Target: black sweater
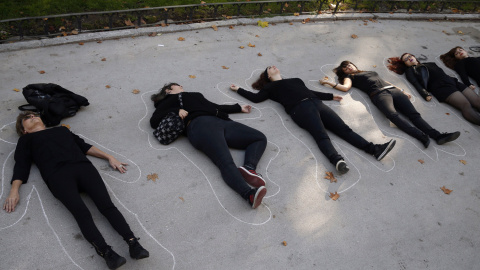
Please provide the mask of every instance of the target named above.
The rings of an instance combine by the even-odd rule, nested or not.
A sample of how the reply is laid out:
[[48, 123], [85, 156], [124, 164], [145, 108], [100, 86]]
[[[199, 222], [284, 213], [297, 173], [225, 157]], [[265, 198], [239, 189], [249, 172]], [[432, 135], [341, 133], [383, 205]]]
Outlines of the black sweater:
[[[229, 119], [227, 114], [241, 112], [241, 107], [239, 104], [227, 105], [219, 105], [209, 101], [201, 93], [195, 92], [182, 92], [183, 109], [189, 113], [184, 119], [184, 123], [187, 124], [196, 117], [206, 115], [216, 116], [223, 119]], [[156, 129], [162, 119], [170, 112], [174, 112], [178, 114], [180, 107], [178, 96], [178, 94], [169, 94], [162, 100], [154, 104], [156, 109], [150, 120], [150, 124], [152, 128]]]
[[357, 88], [366, 93], [369, 94], [377, 90], [380, 90], [385, 87], [390, 86], [392, 85], [379, 77], [377, 72], [373, 71], [363, 71], [358, 73], [347, 75], [347, 78], [350, 78], [352, 81], [352, 86]]
[[333, 94], [313, 91], [307, 88], [303, 81], [298, 78], [292, 78], [290, 79], [285, 79], [274, 81], [268, 84], [261, 90], [257, 93], [250, 92], [242, 88], [238, 89], [237, 93], [251, 101], [257, 103], [270, 99], [283, 105], [287, 113], [288, 113], [298, 104], [303, 100], [309, 98], [317, 98], [321, 100], [333, 100]]
[[477, 83], [480, 83], [480, 58], [478, 57], [467, 57], [457, 62], [454, 68], [460, 77], [463, 83], [468, 86], [472, 85], [468, 77], [472, 77]]
[[20, 180], [24, 183], [27, 183], [32, 162], [36, 164], [44, 180], [48, 183], [48, 177], [58, 169], [64, 165], [69, 163], [86, 162], [90, 162], [85, 155], [92, 146], [73, 133], [66, 127], [56, 127], [23, 135], [19, 138], [14, 155], [15, 163], [13, 174], [11, 183], [15, 180]]

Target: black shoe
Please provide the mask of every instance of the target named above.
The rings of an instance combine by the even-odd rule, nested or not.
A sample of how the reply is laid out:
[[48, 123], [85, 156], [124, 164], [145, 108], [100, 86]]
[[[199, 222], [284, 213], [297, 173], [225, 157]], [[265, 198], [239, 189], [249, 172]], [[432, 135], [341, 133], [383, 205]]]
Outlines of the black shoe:
[[344, 174], [348, 172], [349, 170], [349, 168], [344, 160], [339, 160], [336, 164], [336, 169], [340, 174]]
[[262, 202], [263, 197], [265, 196], [267, 191], [265, 187], [263, 186], [260, 187], [256, 189], [252, 189], [247, 199], [249, 204], [251, 205], [253, 209], [256, 209]]
[[448, 142], [456, 140], [460, 135], [460, 133], [458, 130], [457, 132], [449, 133], [443, 133], [441, 134], [435, 139], [438, 145], [442, 145]]
[[125, 264], [126, 263], [126, 259], [123, 257], [119, 255], [118, 255], [109, 245], [107, 249], [104, 253], [100, 253], [98, 254], [104, 258], [109, 269], [116, 269]]
[[428, 135], [424, 134], [423, 134], [421, 138], [419, 139], [422, 143], [426, 149], [427, 147], [428, 149], [428, 147], [430, 143], [430, 139]]
[[149, 257], [149, 252], [141, 246], [142, 245], [138, 242], [139, 238], [131, 238], [133, 239], [129, 239], [127, 242], [129, 246], [129, 251], [131, 258], [138, 260], [141, 259]]
[[376, 145], [374, 154], [375, 158], [379, 161], [381, 160], [392, 150], [396, 143], [396, 140], [392, 139], [389, 142], [381, 145]]

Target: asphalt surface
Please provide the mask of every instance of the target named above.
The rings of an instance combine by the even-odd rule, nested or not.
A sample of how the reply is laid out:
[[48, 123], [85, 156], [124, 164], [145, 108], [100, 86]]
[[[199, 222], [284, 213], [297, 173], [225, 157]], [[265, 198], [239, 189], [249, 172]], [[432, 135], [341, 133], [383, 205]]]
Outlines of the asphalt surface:
[[[0, 111], [0, 159], [2, 166], [0, 197], [2, 204], [8, 195], [14, 162], [13, 157], [17, 137], [14, 124], [18, 106], [26, 103], [21, 93], [14, 91], [32, 83], [55, 83], [89, 99], [90, 105], [81, 109], [76, 116], [61, 121], [88, 142], [128, 163], [128, 172], [123, 174], [113, 171], [104, 160], [90, 158], [101, 174], [116, 205], [124, 215], [143, 246], [150, 251], [150, 258], [136, 261], [129, 258], [127, 246], [85, 195], [85, 200], [106, 240], [127, 262], [122, 269], [477, 269], [480, 264], [480, 187], [479, 176], [480, 154], [480, 128], [465, 121], [458, 110], [436, 100], [425, 102], [403, 77], [388, 71], [384, 65], [387, 58], [409, 52], [438, 64], [449, 74], [456, 75], [439, 61], [439, 55], [456, 46], [473, 47], [480, 43], [479, 15], [383, 15], [357, 14], [334, 16], [326, 15], [272, 18], [265, 29], [256, 25], [257, 20], [240, 20], [90, 34], [0, 45], [1, 106]], [[334, 93], [343, 97], [342, 102], [326, 101], [352, 129], [374, 143], [384, 143], [391, 139], [397, 139], [396, 146], [381, 163], [330, 132], [333, 143], [349, 164], [350, 172], [340, 176], [319, 150], [311, 136], [295, 124], [280, 105], [270, 100], [255, 105], [250, 114], [234, 114], [230, 118], [262, 131], [270, 141], [257, 169], [267, 181], [267, 195], [259, 208], [254, 210], [224, 183], [218, 170], [206, 156], [199, 152], [183, 137], [166, 147], [155, 141], [148, 121], [154, 109], [149, 97], [167, 82], [178, 82], [188, 91], [197, 91], [213, 102], [251, 104], [228, 88], [232, 82], [247, 89], [268, 65], [276, 65], [285, 77], [300, 77], [313, 90]], [[0, 269], [107, 269], [104, 261], [84, 238], [71, 214], [51, 195], [36, 167], [32, 166], [29, 182], [22, 186], [20, 203], [14, 213], [0, 212]], [[440, 146], [434, 142], [426, 149], [417, 141], [392, 125], [372, 104], [367, 95], [355, 89], [345, 93], [322, 86], [317, 82], [325, 76], [334, 78], [331, 69], [343, 60], [351, 60], [362, 70], [376, 70], [380, 76], [412, 94], [413, 105], [432, 126], [442, 132], [461, 131], [459, 140]], [[243, 151], [231, 150], [236, 163], [242, 165]], [[333, 172], [338, 181], [332, 183], [324, 177], [326, 172]], [[329, 197], [330, 192], [341, 195], [335, 202]], [[444, 186], [453, 191], [448, 195], [440, 190]], [[479, 56], [478, 52], [470, 51], [471, 56]]]

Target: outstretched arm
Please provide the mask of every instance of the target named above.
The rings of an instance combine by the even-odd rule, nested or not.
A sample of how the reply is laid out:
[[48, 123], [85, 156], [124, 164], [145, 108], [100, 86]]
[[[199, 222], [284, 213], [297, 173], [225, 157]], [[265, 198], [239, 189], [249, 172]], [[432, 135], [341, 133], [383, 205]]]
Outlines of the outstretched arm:
[[247, 99], [255, 103], [258, 103], [266, 100], [270, 97], [268, 97], [268, 92], [264, 91], [259, 91], [258, 93], [254, 93], [246, 90], [233, 84], [230, 87], [231, 90], [236, 92]]
[[18, 203], [20, 199], [19, 192], [20, 187], [23, 183], [23, 181], [21, 180], [13, 180], [12, 183], [9, 195], [6, 199], [3, 208], [7, 213], [14, 212], [15, 208]]
[[330, 82], [328, 79], [329, 78], [325, 78], [319, 81], [323, 85], [327, 84], [328, 85], [337, 90], [339, 90], [345, 92], [349, 91], [350, 90], [352, 86], [352, 82], [350, 78], [345, 78], [343, 84]]
[[86, 154], [92, 156], [107, 160], [109, 161], [110, 165], [113, 169], [117, 169], [120, 173], [124, 173], [128, 170], [124, 167], [128, 165], [129, 164], [118, 161], [114, 156], [105, 153], [94, 146], [92, 146], [87, 152]]

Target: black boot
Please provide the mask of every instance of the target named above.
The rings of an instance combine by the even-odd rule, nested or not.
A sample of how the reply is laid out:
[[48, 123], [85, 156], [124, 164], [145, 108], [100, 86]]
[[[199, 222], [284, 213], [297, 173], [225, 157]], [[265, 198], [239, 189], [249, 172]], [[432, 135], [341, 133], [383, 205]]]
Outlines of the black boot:
[[139, 238], [134, 238], [127, 240], [127, 242], [129, 246], [129, 251], [131, 258], [136, 259], [141, 259], [149, 257], [149, 252], [141, 246], [142, 245], [138, 242]]
[[109, 246], [107, 246], [107, 249], [103, 252], [98, 251], [100, 250], [96, 250], [99, 255], [104, 258], [109, 269], [116, 269], [125, 264], [127, 260], [123, 257], [119, 255]]

